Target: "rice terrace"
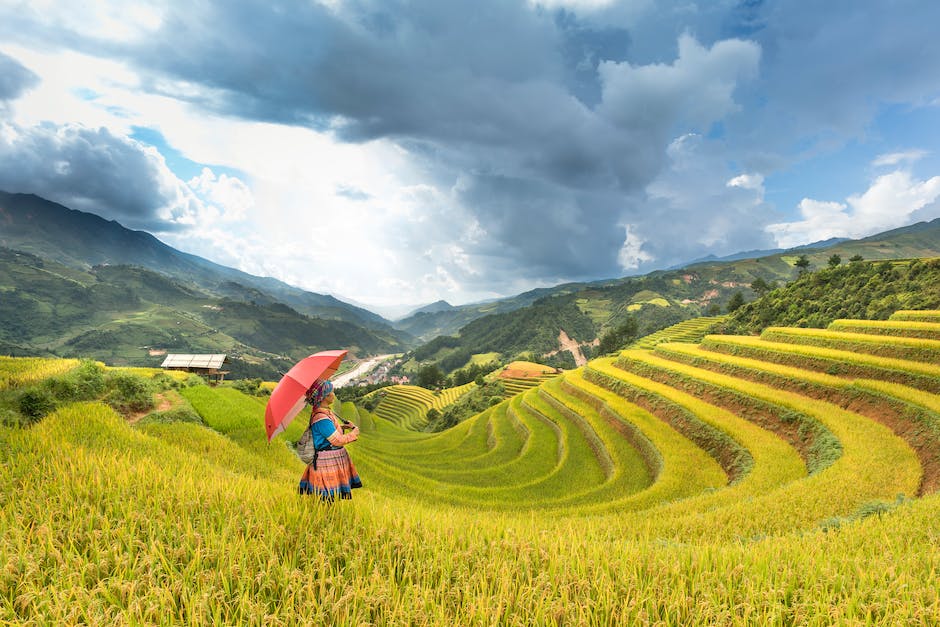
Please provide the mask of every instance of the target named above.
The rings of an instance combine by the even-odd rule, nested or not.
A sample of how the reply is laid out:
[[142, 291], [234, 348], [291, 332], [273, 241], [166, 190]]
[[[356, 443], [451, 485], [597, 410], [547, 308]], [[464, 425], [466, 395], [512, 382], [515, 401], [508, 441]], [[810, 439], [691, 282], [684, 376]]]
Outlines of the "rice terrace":
[[[302, 465], [290, 446], [304, 427], [299, 419], [269, 447], [263, 442], [263, 399], [140, 368], [132, 374], [77, 360], [2, 358], [0, 380], [5, 399], [49, 381], [77, 396], [100, 380], [136, 377], [176, 399], [177, 417], [159, 411], [133, 425], [101, 400], [64, 403], [29, 427], [5, 426], [0, 431], [2, 524], [0, 588], [0, 618], [10, 623], [595, 624], [936, 624], [940, 617], [940, 500], [940, 311], [898, 311], [886, 321], [837, 320], [826, 330], [769, 327], [761, 336], [707, 335], [697, 342], [674, 342], [662, 331], [652, 348], [630, 348], [508, 394], [505, 400], [441, 433], [421, 432], [422, 416], [436, 402], [454, 402], [466, 389], [436, 394], [414, 386], [392, 386], [371, 413], [349, 401], [336, 409], [363, 428], [353, 455], [367, 486], [351, 502], [325, 506], [294, 494]], [[335, 537], [342, 550], [309, 541], [308, 533]]]
[[0, 0], [0, 625], [456, 627], [940, 626], [940, 0], [309, 0], [273, 3], [262, 0]]

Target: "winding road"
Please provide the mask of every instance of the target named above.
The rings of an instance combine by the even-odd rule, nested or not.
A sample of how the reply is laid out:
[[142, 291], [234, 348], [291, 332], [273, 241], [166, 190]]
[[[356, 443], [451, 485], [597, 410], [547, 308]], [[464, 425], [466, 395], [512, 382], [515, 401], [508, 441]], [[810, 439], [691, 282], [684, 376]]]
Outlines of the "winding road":
[[362, 361], [352, 370], [337, 376], [332, 379], [335, 388], [342, 387], [358, 377], [362, 376], [370, 371], [380, 363], [394, 356], [392, 355], [381, 355], [368, 358]]

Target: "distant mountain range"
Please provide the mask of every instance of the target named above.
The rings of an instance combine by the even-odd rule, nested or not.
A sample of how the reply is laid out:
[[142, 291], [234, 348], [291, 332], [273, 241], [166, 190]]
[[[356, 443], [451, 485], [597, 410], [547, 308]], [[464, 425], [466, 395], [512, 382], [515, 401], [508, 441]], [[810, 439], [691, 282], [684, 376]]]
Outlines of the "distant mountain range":
[[[654, 272], [647, 275], [580, 283], [568, 283], [549, 288], [539, 288], [510, 298], [446, 308], [435, 304], [418, 310], [409, 316], [393, 323], [396, 327], [426, 342], [438, 336], [455, 334], [467, 324], [485, 316], [508, 313], [531, 305], [540, 299], [552, 296], [581, 294], [585, 303], [591, 300], [593, 291], [617, 288], [626, 293], [655, 277], [669, 275], [676, 281], [689, 270], [706, 279], [679, 289], [657, 288], [667, 300], [683, 303], [688, 307], [706, 309], [713, 304], [721, 306], [735, 289], [747, 288], [756, 277], [769, 281], [790, 281], [798, 272], [792, 265], [798, 255], [805, 253], [815, 267], [823, 266], [831, 254], [840, 254], [845, 261], [856, 253], [869, 260], [880, 259], [940, 256], [940, 218], [929, 222], [922, 222], [858, 240], [835, 238], [789, 249], [781, 250], [743, 252], [719, 258], [704, 258], [685, 264], [681, 267]], [[608, 311], [613, 305], [600, 306], [598, 312]], [[603, 332], [610, 324], [602, 324], [598, 333]], [[635, 305], [639, 303], [627, 301], [624, 306]]]
[[844, 264], [857, 254], [866, 260], [940, 257], [940, 218], [897, 229], [863, 239], [821, 243], [817, 248], [802, 247], [760, 257], [731, 260], [704, 261], [678, 269], [653, 272], [646, 275], [585, 283], [572, 283], [525, 293], [514, 298], [476, 305], [466, 305], [432, 313], [420, 313], [398, 322], [415, 335], [431, 340], [414, 350], [400, 368], [403, 373], [413, 372], [423, 364], [434, 363], [445, 372], [462, 367], [475, 355], [498, 353], [503, 360], [523, 355], [538, 359], [550, 358], [555, 366], [570, 367], [575, 363], [572, 357], [553, 355], [564, 343], [576, 342], [583, 355], [590, 355], [595, 341], [633, 316], [637, 320], [641, 336], [691, 317], [725, 312], [732, 296], [738, 291], [747, 302], [759, 296], [750, 286], [759, 278], [768, 284], [786, 284], [798, 276], [797, 260], [805, 254], [811, 269], [825, 267], [836, 254]]
[[72, 210], [33, 195], [0, 193], [0, 353], [91, 357], [116, 365], [159, 365], [165, 352], [228, 353], [232, 358], [231, 370], [235, 375], [274, 378], [297, 359], [317, 350], [342, 347], [358, 355], [400, 352], [415, 344], [412, 338], [375, 314], [328, 296], [307, 292], [273, 279], [257, 277], [178, 251], [146, 233], [128, 229], [94, 215]]
[[721, 262], [733, 261], [763, 257], [788, 252], [804, 251], [812, 249], [820, 250], [831, 247], [842, 242], [851, 241], [847, 238], [830, 238], [828, 239], [788, 249], [769, 249], [744, 251], [724, 256], [720, 256], [710, 255], [670, 267], [669, 270], [679, 269], [702, 263]]
[[831, 255], [840, 255], [844, 261], [857, 254], [867, 260], [940, 256], [940, 218], [858, 240], [829, 241], [755, 257], [759, 251], [697, 261], [684, 267], [639, 276], [539, 288], [509, 298], [458, 306], [438, 300], [393, 323], [363, 308], [329, 296], [308, 292], [273, 279], [256, 277], [171, 248], [150, 235], [34, 196], [0, 192], [0, 353], [90, 356], [113, 364], [158, 365], [161, 352], [225, 352], [236, 358], [232, 370], [242, 375], [273, 377], [296, 357], [325, 348], [347, 347], [356, 355], [406, 351], [418, 347], [414, 354], [423, 362], [446, 363], [451, 370], [475, 353], [496, 353], [506, 359], [518, 354], [545, 355], [558, 348], [558, 337], [579, 344], [587, 354], [596, 339], [633, 315], [645, 333], [684, 319], [723, 309], [734, 292], [739, 291], [750, 301], [757, 296], [749, 287], [754, 280], [789, 282], [799, 273], [793, 263], [804, 253], [814, 267], [824, 266]]
[[332, 296], [312, 293], [271, 278], [254, 276], [172, 248], [148, 233], [127, 229], [115, 221], [109, 221], [93, 214], [70, 209], [34, 195], [0, 192], [0, 245], [36, 255], [67, 266], [86, 269], [103, 264], [140, 266], [194, 285], [212, 295], [267, 304], [281, 301], [306, 315], [349, 322], [397, 335], [402, 341], [407, 341], [407, 336], [396, 332], [385, 319], [370, 311], [341, 301]]

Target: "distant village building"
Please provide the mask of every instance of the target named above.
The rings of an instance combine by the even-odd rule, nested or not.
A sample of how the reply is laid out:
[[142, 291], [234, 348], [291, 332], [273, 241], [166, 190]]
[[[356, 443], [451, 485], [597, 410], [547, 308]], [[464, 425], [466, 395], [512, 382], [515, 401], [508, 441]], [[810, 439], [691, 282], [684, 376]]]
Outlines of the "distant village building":
[[180, 370], [195, 373], [205, 378], [211, 383], [220, 383], [229, 372], [221, 369], [224, 363], [230, 363], [226, 354], [168, 354], [160, 367], [169, 370]]

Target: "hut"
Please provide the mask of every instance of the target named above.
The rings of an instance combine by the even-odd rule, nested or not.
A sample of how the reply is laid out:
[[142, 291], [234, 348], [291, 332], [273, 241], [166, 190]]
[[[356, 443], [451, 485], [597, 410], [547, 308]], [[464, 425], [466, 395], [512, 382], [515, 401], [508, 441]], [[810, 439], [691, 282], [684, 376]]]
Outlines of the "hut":
[[160, 367], [169, 370], [180, 370], [195, 373], [205, 378], [211, 383], [220, 383], [228, 372], [221, 369], [225, 363], [230, 363], [226, 354], [168, 354]]

